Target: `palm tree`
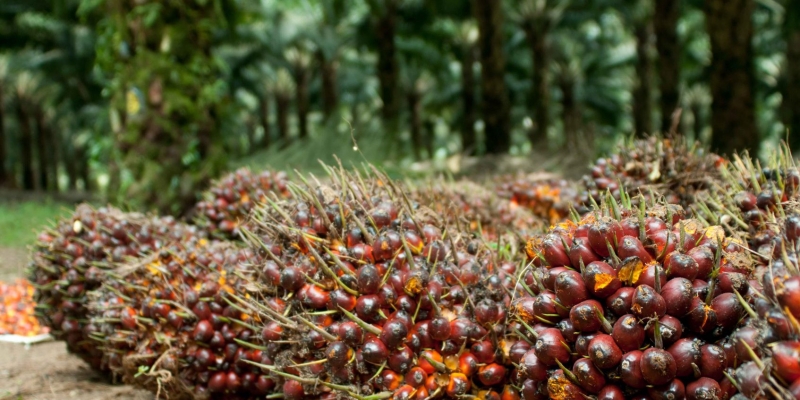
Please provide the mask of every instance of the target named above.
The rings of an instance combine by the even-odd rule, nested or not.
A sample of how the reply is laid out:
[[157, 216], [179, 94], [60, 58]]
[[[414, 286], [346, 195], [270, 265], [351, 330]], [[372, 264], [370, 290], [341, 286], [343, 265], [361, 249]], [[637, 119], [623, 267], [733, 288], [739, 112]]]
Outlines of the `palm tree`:
[[637, 56], [635, 69], [637, 82], [633, 92], [633, 107], [634, 129], [636, 135], [641, 137], [653, 133], [652, 126], [652, 87], [653, 63], [651, 54], [653, 30], [653, 20], [649, 1], [639, 1], [630, 11], [636, 45], [636, 52]]
[[481, 70], [481, 110], [486, 141], [486, 151], [490, 154], [498, 154], [507, 153], [511, 146], [510, 119], [510, 104], [505, 79], [506, 61], [504, 51], [503, 23], [504, 19], [502, 5], [499, 0], [474, 0], [473, 4], [475, 17], [478, 23]]
[[399, 69], [396, 51], [395, 39], [398, 21], [398, 12], [399, 0], [368, 0], [375, 36], [377, 40], [377, 49], [378, 57], [377, 72], [380, 85], [380, 96], [383, 103], [382, 114], [385, 121], [392, 125], [396, 119], [399, 108], [398, 89]]
[[8, 69], [9, 57], [3, 54], [0, 54], [0, 187], [5, 187], [13, 184], [12, 180], [13, 178], [9, 173], [7, 164], [8, 162], [6, 146], [7, 144], [7, 139], [5, 127], [5, 104], [4, 100], [6, 83], [9, 75]]
[[668, 132], [672, 123], [672, 114], [677, 109], [679, 102], [679, 95], [681, 52], [677, 31], [677, 27], [680, 16], [680, 10], [681, 0], [655, 0], [654, 14], [653, 18], [658, 56], [659, 98], [659, 106], [661, 114], [660, 132]]
[[785, 107], [787, 108], [788, 118], [789, 143], [791, 148], [796, 152], [800, 152], [800, 4], [796, 1], [785, 1], [784, 30], [786, 44], [786, 74]]
[[298, 44], [286, 51], [285, 56], [292, 68], [292, 73], [294, 80], [295, 96], [299, 138], [304, 140], [308, 135], [309, 92], [309, 82], [310, 74], [309, 67], [311, 59], [309, 53], [302, 44]]
[[292, 92], [295, 90], [295, 85], [292, 79], [290, 72], [283, 68], [278, 70], [272, 85], [272, 91], [275, 96], [278, 134], [282, 142], [283, 147], [288, 146], [291, 141], [288, 119]]
[[474, 65], [477, 57], [477, 50], [476, 45], [478, 34], [475, 24], [467, 21], [462, 23], [459, 28], [456, 37], [456, 44], [459, 55], [461, 77], [461, 99], [462, 107], [461, 136], [461, 144], [462, 152], [466, 155], [471, 155], [477, 153], [477, 140], [475, 128], [476, 101], [475, 100], [475, 72]]

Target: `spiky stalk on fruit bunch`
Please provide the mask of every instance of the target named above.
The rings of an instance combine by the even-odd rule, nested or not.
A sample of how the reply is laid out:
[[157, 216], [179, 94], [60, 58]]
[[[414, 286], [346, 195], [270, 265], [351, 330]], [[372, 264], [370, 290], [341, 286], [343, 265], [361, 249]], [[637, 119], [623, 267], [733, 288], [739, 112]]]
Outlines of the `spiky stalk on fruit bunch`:
[[[239, 248], [227, 242], [210, 242], [203, 239], [172, 244], [155, 254], [113, 271], [103, 286], [91, 293], [90, 314], [93, 341], [104, 351], [104, 360], [113, 372], [125, 382], [141, 386], [172, 399], [217, 398], [258, 398], [270, 393], [276, 384], [245, 361], [268, 363], [269, 359], [255, 342], [261, 334], [259, 321], [237, 306], [239, 299], [249, 296], [246, 285], [251, 279], [247, 277], [253, 263], [259, 262], [252, 250]], [[265, 307], [281, 303], [277, 298], [275, 304], [267, 302]]]
[[637, 139], [627, 143], [620, 143], [618, 152], [607, 158], [599, 158], [592, 167], [591, 173], [583, 178], [587, 191], [582, 200], [583, 204], [588, 206], [591, 202], [590, 197], [599, 203], [606, 191], [610, 191], [617, 200], [622, 190], [634, 195], [640, 192], [649, 199], [651, 192], [662, 194], [668, 203], [681, 205], [687, 207], [694, 203], [697, 192], [705, 190], [721, 177], [717, 169], [726, 163], [722, 157], [708, 152], [696, 143], [690, 143], [680, 138], [666, 139], [653, 136], [645, 139]]
[[727, 399], [736, 392], [736, 387], [723, 374], [734, 358], [725, 339], [736, 327], [745, 311], [735, 295], [750, 296], [747, 265], [739, 265], [741, 243], [726, 235], [720, 226], [708, 226], [697, 220], [686, 219], [680, 206], [665, 204], [646, 205], [643, 197], [638, 198], [638, 208], [632, 208], [630, 199], [622, 192], [622, 207], [608, 193], [606, 205], [575, 222], [570, 221], [555, 227], [549, 235], [530, 241], [527, 252], [532, 264], [521, 275], [527, 293], [513, 301], [511, 318], [524, 328], [518, 331], [534, 345], [523, 355], [519, 370], [523, 399], [583, 399], [589, 396], [606, 399], [650, 398]]
[[[481, 398], [520, 398], [513, 384], [510, 350], [521, 340], [506, 336], [506, 320], [515, 285], [516, 264], [501, 257], [482, 242], [446, 224], [430, 208], [411, 202], [393, 181], [377, 171], [364, 176], [331, 169], [331, 184], [294, 186], [293, 191], [299, 197], [255, 211], [255, 223], [273, 241], [264, 253], [267, 258], [257, 282], [263, 296], [285, 300], [286, 313], [278, 313], [254, 296], [244, 305], [265, 321], [261, 338], [284, 346], [267, 353], [272, 363], [255, 363], [276, 380], [286, 399], [317, 398], [396, 399], [453, 398], [472, 395]], [[249, 235], [251, 246], [258, 246], [256, 235]]]
[[286, 173], [267, 170], [256, 173], [247, 168], [242, 168], [225, 176], [213, 183], [210, 189], [203, 195], [203, 199], [195, 207], [194, 213], [198, 225], [207, 229], [212, 237], [231, 239], [239, 239], [239, 233], [240, 225], [247, 220], [249, 212], [260, 202], [264, 202], [267, 197], [273, 195], [279, 198], [285, 198], [290, 195], [287, 188], [288, 179]]
[[508, 234], [515, 234], [525, 239], [541, 232], [551, 223], [548, 218], [534, 215], [527, 208], [519, 207], [478, 184], [467, 180], [448, 182], [440, 179], [426, 182], [413, 188], [409, 196], [411, 200], [428, 206], [456, 229], [474, 232], [490, 242], [497, 242], [501, 236]]
[[579, 196], [578, 190], [575, 185], [563, 179], [556, 179], [552, 178], [542, 179], [536, 176], [531, 177], [517, 177], [504, 179], [497, 187], [498, 195], [509, 200], [512, 207], [523, 207], [530, 210], [536, 216], [547, 220], [549, 224], [556, 224], [562, 222], [570, 216], [570, 207], [576, 207], [581, 214], [588, 211], [588, 204], [578, 204]]
[[34, 298], [37, 302], [37, 313], [43, 325], [51, 328], [51, 333], [56, 339], [66, 341], [68, 350], [78, 355], [96, 369], [105, 370], [102, 354], [88, 337], [87, 324], [86, 293], [100, 286], [106, 272], [127, 261], [157, 251], [170, 242], [184, 240], [203, 235], [194, 227], [181, 223], [170, 217], [156, 218], [134, 213], [125, 213], [113, 208], [95, 209], [85, 204], [78, 206], [71, 218], [62, 220], [53, 228], [40, 233], [32, 252], [32, 259], [27, 272], [29, 281], [36, 287]]

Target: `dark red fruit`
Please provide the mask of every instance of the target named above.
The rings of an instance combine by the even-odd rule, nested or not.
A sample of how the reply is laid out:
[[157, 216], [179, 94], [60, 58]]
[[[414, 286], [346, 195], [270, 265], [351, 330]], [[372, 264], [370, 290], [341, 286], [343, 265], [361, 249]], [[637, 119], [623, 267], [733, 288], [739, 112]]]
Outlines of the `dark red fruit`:
[[649, 348], [643, 352], [640, 365], [642, 376], [647, 383], [656, 386], [666, 384], [676, 377], [677, 367], [676, 363], [672, 355], [668, 352], [664, 350], [656, 348]]
[[686, 385], [686, 396], [687, 400], [705, 400], [722, 399], [722, 390], [718, 382], [712, 379], [706, 377], [702, 377]]
[[631, 287], [622, 287], [615, 292], [610, 297], [606, 298], [606, 307], [612, 311], [615, 315], [620, 316], [631, 313], [632, 302], [635, 289]]
[[554, 328], [547, 328], [540, 333], [534, 347], [536, 356], [544, 363], [549, 366], [556, 366], [556, 360], [566, 364], [570, 359], [570, 353], [568, 348], [560, 331]]
[[600, 261], [594, 261], [584, 267], [583, 277], [588, 291], [595, 297], [601, 299], [605, 299], [614, 294], [617, 290], [621, 288], [622, 284], [617, 276], [617, 271], [607, 263]]
[[643, 389], [647, 384], [643, 376], [641, 367], [641, 363], [643, 352], [638, 350], [630, 351], [624, 355], [620, 364], [620, 377], [623, 383], [635, 389]]
[[635, 316], [631, 314], [627, 314], [620, 317], [615, 323], [611, 335], [621, 350], [626, 353], [640, 348], [644, 342], [645, 338], [645, 329], [638, 322]]
[[602, 369], [611, 368], [619, 364], [622, 358], [623, 354], [611, 335], [599, 334], [589, 343], [589, 357], [596, 366]]
[[663, 297], [659, 294], [653, 288], [648, 285], [637, 285], [634, 295], [631, 308], [631, 312], [639, 318], [655, 317], [660, 318], [666, 313], [666, 303]]
[[676, 364], [675, 376], [682, 377], [693, 376], [695, 368], [700, 365], [701, 353], [699, 340], [687, 338], [683, 338], [678, 340], [667, 350], [674, 360], [675, 366]]
[[572, 371], [575, 376], [577, 382], [585, 391], [592, 393], [599, 393], [601, 389], [605, 386], [606, 381], [603, 374], [589, 359], [581, 358], [576, 361], [573, 365]]

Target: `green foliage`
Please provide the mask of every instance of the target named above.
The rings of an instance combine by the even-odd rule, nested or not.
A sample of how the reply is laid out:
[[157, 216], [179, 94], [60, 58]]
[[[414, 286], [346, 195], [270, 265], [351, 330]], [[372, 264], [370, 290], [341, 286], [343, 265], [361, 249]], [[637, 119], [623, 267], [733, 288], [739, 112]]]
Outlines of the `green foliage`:
[[0, 247], [20, 247], [32, 244], [36, 239], [34, 232], [44, 226], [49, 226], [51, 222], [70, 214], [68, 205], [47, 200], [40, 201], [10, 202], [0, 202]]

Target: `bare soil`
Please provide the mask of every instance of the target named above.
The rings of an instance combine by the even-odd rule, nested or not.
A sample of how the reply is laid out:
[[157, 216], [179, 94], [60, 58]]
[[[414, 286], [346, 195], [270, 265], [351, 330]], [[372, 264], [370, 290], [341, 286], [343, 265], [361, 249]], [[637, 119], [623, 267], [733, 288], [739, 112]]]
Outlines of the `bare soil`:
[[[28, 348], [21, 344], [0, 343], [0, 400], [55, 400], [68, 399], [91, 400], [119, 399], [148, 400], [155, 398], [152, 394], [127, 385], [114, 385], [107, 381], [105, 377], [93, 371], [77, 357], [67, 353], [65, 344], [61, 342], [48, 342], [32, 345]], [[11, 281], [23, 277], [28, 253], [26, 249], [0, 247], [0, 281]]]

